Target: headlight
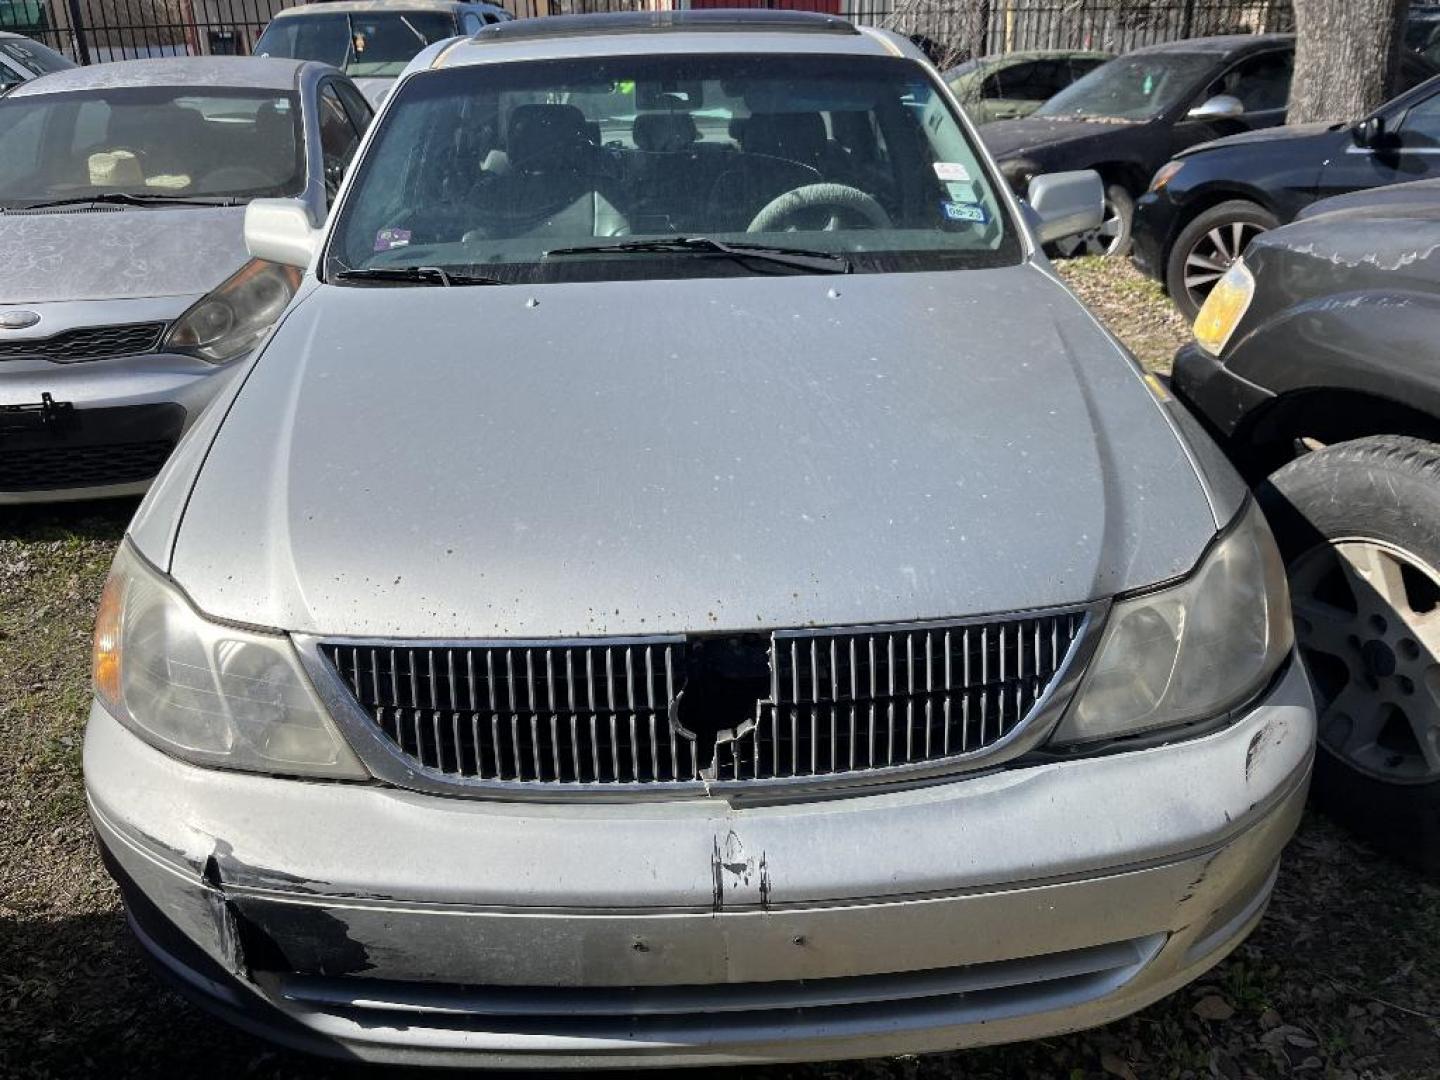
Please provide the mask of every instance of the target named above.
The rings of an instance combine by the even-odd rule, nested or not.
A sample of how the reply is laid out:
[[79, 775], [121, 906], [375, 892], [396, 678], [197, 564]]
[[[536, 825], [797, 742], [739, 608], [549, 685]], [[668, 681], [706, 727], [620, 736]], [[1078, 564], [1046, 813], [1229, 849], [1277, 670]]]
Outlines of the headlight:
[[1026, 193], [1030, 180], [1041, 172], [1041, 166], [1034, 160], [1023, 157], [1004, 159], [998, 165], [999, 170], [1015, 191], [1023, 197]]
[[207, 362], [218, 364], [237, 358], [252, 349], [284, 310], [298, 287], [302, 273], [300, 269], [259, 260], [251, 260], [232, 276], [189, 308], [172, 326], [162, 343], [162, 349], [192, 355]]
[[1257, 695], [1293, 647], [1293, 631], [1283, 562], [1261, 511], [1252, 503], [1228, 532], [1212, 547], [1193, 575], [1178, 585], [1115, 603], [1099, 646], [1075, 699], [1051, 740], [1057, 743], [1079, 743], [1118, 737], [1220, 716]]
[[1220, 356], [1246, 312], [1253, 297], [1255, 284], [1253, 276], [1241, 257], [1235, 261], [1212, 289], [1198, 313], [1194, 326], [1194, 336], [1202, 349], [1214, 356]]
[[336, 731], [301, 670], [292, 643], [285, 637], [216, 624], [200, 616], [170, 582], [145, 563], [126, 542], [121, 546], [102, 595], [94, 642], [93, 669], [95, 693], [103, 705], [140, 737], [168, 754], [199, 764], [277, 774], [363, 779], [370, 775]]
[[1183, 162], [1179, 161], [1170, 161], [1161, 167], [1154, 175], [1149, 186], [1149, 191], [1154, 192], [1162, 190], [1182, 168]]

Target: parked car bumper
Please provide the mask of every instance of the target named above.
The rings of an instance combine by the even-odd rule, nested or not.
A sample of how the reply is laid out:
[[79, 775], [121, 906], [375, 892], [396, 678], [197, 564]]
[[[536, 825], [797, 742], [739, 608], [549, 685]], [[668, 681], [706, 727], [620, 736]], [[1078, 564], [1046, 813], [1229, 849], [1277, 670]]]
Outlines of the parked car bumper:
[[947, 783], [809, 803], [737, 807], [724, 800], [534, 804], [434, 797], [375, 785], [307, 782], [193, 767], [155, 751], [94, 705], [84, 747], [91, 818], [140, 942], [184, 991], [235, 1023], [300, 1048], [371, 1061], [445, 1065], [619, 1067], [826, 1059], [922, 1052], [1040, 1037], [1107, 1022], [1168, 994], [1223, 958], [1259, 920], [1306, 795], [1314, 740], [1313, 700], [1301, 665], [1294, 660], [1262, 702], [1223, 729], [1169, 745], [1001, 770]]
[[1180, 227], [1180, 209], [1163, 189], [1146, 193], [1137, 200], [1132, 231], [1132, 262], [1143, 274], [1164, 282], [1168, 254]]
[[1180, 348], [1174, 356], [1171, 380], [1171, 387], [1177, 398], [1202, 420], [1215, 436], [1223, 442], [1231, 437], [1242, 420], [1275, 396], [1271, 391], [1249, 381], [1231, 371], [1222, 360], [1211, 355], [1192, 342]]
[[22, 369], [0, 369], [0, 406], [38, 406], [47, 393], [59, 408], [45, 421], [36, 412], [0, 418], [0, 505], [124, 496], [143, 493], [185, 430], [222, 387], [237, 365], [214, 366], [184, 355], [149, 354], [73, 364], [29, 363]]

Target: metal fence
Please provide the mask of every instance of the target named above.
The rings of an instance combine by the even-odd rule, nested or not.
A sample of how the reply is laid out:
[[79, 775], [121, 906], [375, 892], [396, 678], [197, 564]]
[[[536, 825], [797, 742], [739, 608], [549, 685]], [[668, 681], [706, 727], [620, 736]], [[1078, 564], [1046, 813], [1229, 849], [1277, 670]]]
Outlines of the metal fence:
[[[921, 41], [937, 62], [948, 63], [974, 56], [1033, 49], [1101, 49], [1118, 52], [1141, 45], [1217, 33], [1278, 31], [1294, 28], [1290, 0], [505, 0], [505, 6], [521, 17], [608, 11], [714, 7], [754, 7], [811, 10], [838, 14], [864, 24], [889, 26]], [[84, 63], [139, 57], [197, 54], [247, 54], [274, 13], [294, 0], [0, 0], [0, 28], [28, 34]]]

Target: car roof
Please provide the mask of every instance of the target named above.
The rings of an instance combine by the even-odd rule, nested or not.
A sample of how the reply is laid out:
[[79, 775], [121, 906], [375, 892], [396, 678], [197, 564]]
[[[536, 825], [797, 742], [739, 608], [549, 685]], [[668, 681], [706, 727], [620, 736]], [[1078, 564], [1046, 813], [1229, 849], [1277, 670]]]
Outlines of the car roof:
[[285, 8], [275, 14], [274, 19], [302, 16], [309, 14], [397, 11], [402, 12], [452, 12], [473, 8], [501, 10], [497, 4], [468, 3], [461, 0], [330, 0], [330, 2], [309, 2]]
[[840, 55], [862, 55], [921, 58], [918, 48], [898, 35], [855, 25], [838, 17], [802, 11], [751, 9], [741, 10], [707, 9], [562, 16], [520, 20], [491, 25], [435, 54], [431, 67], [444, 68], [519, 59], [624, 55], [721, 52], [732, 53], [781, 52]]
[[1186, 54], [1214, 54], [1218, 55], [1256, 51], [1281, 46], [1293, 46], [1295, 38], [1294, 34], [1233, 34], [1189, 39], [1145, 46], [1133, 50], [1129, 55], [1139, 55], [1163, 53]]
[[7, 94], [8, 98], [100, 89], [159, 86], [193, 86], [197, 89], [213, 87], [289, 90], [294, 88], [300, 72], [309, 66], [326, 67], [313, 61], [271, 58], [210, 56], [206, 57], [175, 57], [119, 61], [69, 69], [41, 76], [20, 85]]

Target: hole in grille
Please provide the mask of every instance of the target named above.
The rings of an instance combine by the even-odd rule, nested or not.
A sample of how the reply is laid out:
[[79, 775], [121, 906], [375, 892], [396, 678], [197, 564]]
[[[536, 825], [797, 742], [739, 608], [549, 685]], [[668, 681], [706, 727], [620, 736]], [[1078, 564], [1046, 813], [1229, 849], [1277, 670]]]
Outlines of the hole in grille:
[[92, 446], [67, 446], [17, 448], [0, 444], [0, 490], [12, 491], [60, 489], [136, 482], [154, 478], [174, 447], [172, 439], [146, 442]]
[[[959, 757], [992, 747], [1026, 722], [1075, 645], [1086, 614], [1074, 610], [981, 623], [782, 632], [759, 638], [763, 679], [755, 675], [757, 635], [713, 635], [634, 642], [568, 642], [445, 646], [321, 644], [320, 650], [380, 732], [415, 764], [456, 779], [549, 784], [633, 785], [821, 777]], [[686, 699], [693, 692], [704, 696], [698, 705]]]
[[46, 338], [6, 341], [0, 339], [0, 361], [25, 357], [38, 357], [57, 362], [72, 362], [151, 352], [157, 347], [165, 328], [163, 321], [125, 325], [76, 328]]

